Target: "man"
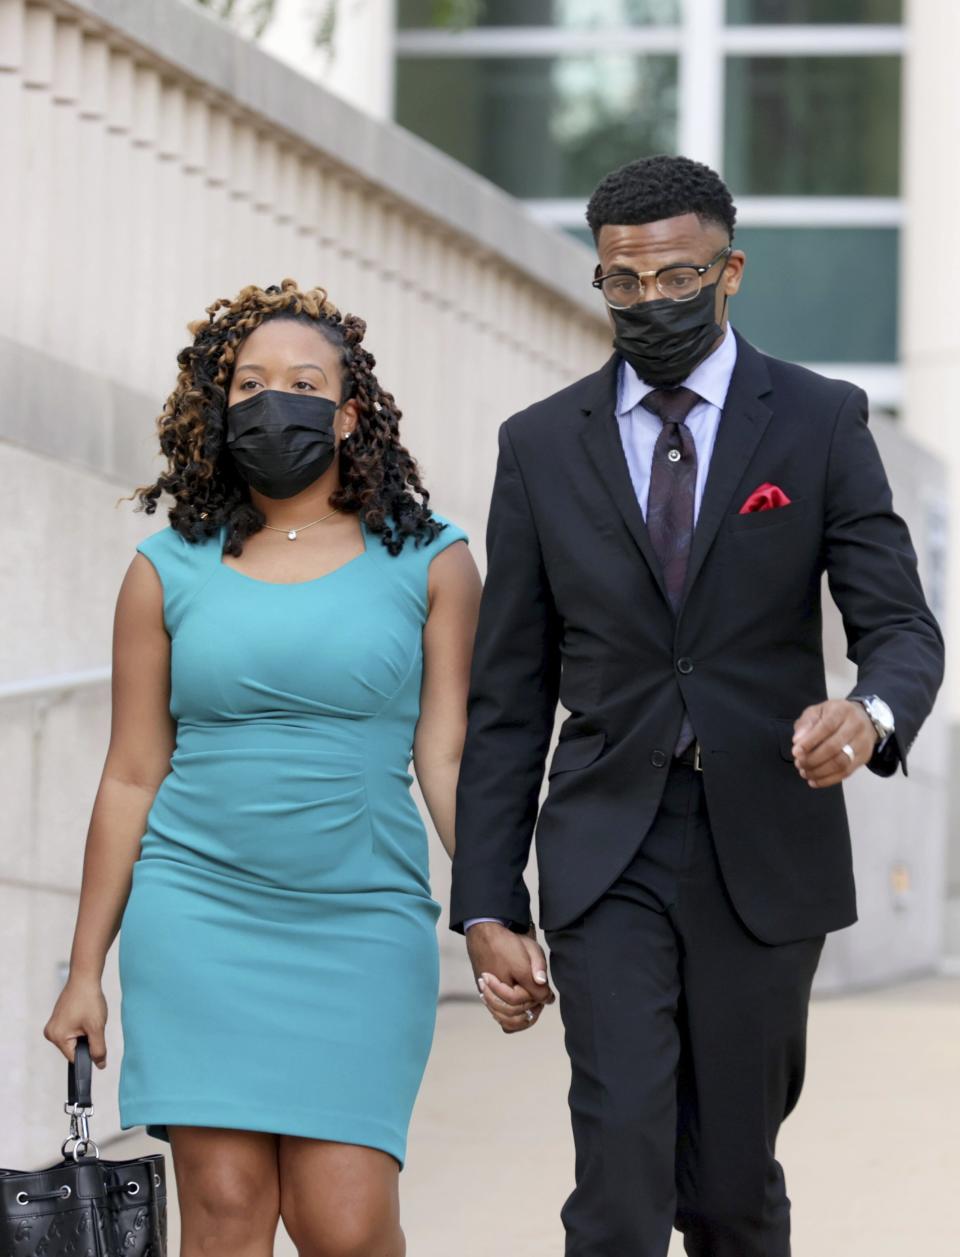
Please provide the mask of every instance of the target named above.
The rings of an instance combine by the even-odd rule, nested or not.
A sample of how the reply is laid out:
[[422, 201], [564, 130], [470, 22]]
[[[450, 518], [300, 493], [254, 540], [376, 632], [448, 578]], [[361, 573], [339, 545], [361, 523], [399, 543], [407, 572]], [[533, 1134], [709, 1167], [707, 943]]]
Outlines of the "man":
[[[576, 1148], [576, 1187], [563, 1211], [567, 1257], [664, 1257], [675, 1225], [696, 1257], [787, 1257], [790, 1207], [774, 1152], [778, 1128], [797, 1100], [803, 1080], [807, 1000], [825, 935], [856, 920], [850, 844], [840, 783], [863, 765], [885, 777], [902, 767], [942, 679], [942, 638], [921, 592], [914, 553], [867, 426], [867, 400], [861, 389], [762, 355], [729, 328], [726, 306], [742, 284], [745, 256], [733, 247], [735, 211], [729, 192], [714, 172], [685, 158], [657, 157], [628, 165], [603, 180], [587, 207], [599, 257], [595, 281], [607, 301], [617, 352], [601, 370], [513, 417], [503, 426], [488, 534], [489, 568], [476, 649], [468, 733], [459, 790], [452, 926], [463, 930], [485, 1000], [506, 1031], [528, 1027], [552, 998], [523, 880], [558, 699], [567, 711], [537, 828], [541, 910], [572, 1066], [570, 1101]], [[824, 570], [843, 619], [858, 682], [846, 699], [828, 699], [822, 654], [821, 579]]]

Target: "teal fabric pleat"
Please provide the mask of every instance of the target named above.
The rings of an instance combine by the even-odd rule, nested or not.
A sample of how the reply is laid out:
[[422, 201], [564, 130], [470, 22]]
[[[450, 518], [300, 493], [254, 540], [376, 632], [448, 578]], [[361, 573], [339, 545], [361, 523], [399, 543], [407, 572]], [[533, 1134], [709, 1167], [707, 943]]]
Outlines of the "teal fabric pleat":
[[287, 585], [263, 583], [222, 564], [222, 537], [192, 545], [168, 527], [140, 545], [163, 584], [165, 622], [172, 641], [171, 708], [178, 731], [171, 767], [151, 807], [120, 932], [123, 1037], [120, 1102], [122, 1128], [143, 1124], [162, 1139], [171, 1125], [218, 1126], [354, 1143], [383, 1149], [403, 1164], [408, 1124], [432, 1041], [438, 983], [437, 919], [440, 910], [430, 891], [426, 830], [410, 794], [410, 757], [419, 704], [429, 565], [434, 556], [466, 535], [449, 522], [434, 543], [391, 556], [376, 535], [364, 531], [365, 551], [350, 563], [317, 580]]

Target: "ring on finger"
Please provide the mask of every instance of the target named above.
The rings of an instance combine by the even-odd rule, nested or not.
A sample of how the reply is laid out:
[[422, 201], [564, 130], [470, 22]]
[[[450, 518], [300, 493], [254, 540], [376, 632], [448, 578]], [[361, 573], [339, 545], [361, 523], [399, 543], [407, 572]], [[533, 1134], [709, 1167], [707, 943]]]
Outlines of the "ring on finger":
[[525, 1016], [528, 1023], [531, 1024], [535, 1021], [535, 1014], [530, 1008], [525, 1011]]
[[843, 754], [847, 756], [851, 765], [855, 763], [856, 758], [856, 754], [852, 746], [848, 743], [843, 745], [841, 749]]

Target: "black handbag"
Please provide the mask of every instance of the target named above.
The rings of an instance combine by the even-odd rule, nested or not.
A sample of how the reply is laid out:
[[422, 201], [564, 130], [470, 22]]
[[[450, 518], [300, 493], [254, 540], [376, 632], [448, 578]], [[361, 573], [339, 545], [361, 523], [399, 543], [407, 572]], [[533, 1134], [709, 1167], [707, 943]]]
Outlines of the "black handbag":
[[70, 1117], [70, 1133], [61, 1148], [62, 1160], [45, 1170], [24, 1171], [0, 1169], [0, 1254], [4, 1257], [167, 1257], [165, 1166], [162, 1153], [129, 1160], [104, 1160], [90, 1133], [92, 1067], [87, 1038], [78, 1038], [74, 1063], [68, 1066], [68, 1100], [64, 1109]]

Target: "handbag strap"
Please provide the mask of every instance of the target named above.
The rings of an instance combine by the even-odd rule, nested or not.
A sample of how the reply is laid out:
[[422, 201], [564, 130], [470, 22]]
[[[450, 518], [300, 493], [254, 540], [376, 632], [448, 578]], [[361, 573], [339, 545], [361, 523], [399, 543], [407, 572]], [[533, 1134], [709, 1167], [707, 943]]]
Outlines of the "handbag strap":
[[68, 1104], [85, 1108], [92, 1108], [92, 1065], [87, 1036], [81, 1036], [76, 1040], [74, 1062], [68, 1062]]

